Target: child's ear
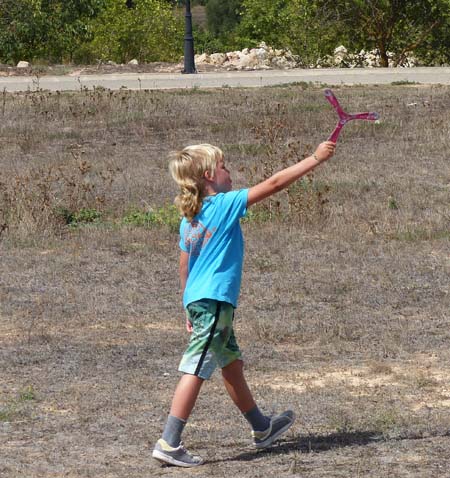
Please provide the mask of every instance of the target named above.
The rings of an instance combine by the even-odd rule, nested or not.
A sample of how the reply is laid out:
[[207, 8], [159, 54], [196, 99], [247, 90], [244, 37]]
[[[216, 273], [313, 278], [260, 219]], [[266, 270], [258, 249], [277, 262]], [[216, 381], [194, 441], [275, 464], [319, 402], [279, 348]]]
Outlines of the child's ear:
[[206, 170], [204, 174], [204, 178], [209, 181], [212, 181], [214, 179], [214, 175], [209, 172], [211, 171], [207, 170]]

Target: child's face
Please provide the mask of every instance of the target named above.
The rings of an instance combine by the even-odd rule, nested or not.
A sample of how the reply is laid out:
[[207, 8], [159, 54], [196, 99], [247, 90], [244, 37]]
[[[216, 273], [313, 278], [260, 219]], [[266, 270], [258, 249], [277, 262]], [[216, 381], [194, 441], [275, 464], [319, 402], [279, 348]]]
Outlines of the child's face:
[[215, 184], [216, 188], [216, 192], [223, 192], [223, 193], [231, 191], [232, 187], [232, 181], [230, 175], [230, 171], [226, 168], [223, 158], [218, 163], [215, 170], [213, 180]]

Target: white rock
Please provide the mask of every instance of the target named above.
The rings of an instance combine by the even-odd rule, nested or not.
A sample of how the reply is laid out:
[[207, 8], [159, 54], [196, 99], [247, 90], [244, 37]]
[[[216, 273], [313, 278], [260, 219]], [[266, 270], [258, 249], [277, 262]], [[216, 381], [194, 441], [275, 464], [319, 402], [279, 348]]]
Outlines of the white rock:
[[210, 61], [209, 55], [206, 53], [202, 53], [204, 54], [196, 55], [195, 55], [194, 59], [195, 63], [202, 64], [209, 63]]
[[274, 66], [278, 68], [287, 69], [287, 68], [291, 68], [294, 66], [291, 61], [290, 63], [284, 56], [278, 57], [280, 56], [276, 56], [272, 58], [271, 63]]
[[215, 65], [223, 65], [227, 60], [227, 55], [223, 53], [214, 53], [210, 55], [210, 62]]
[[232, 51], [234, 52], [230, 52], [226, 53], [227, 59], [228, 61], [233, 62], [239, 60], [240, 56], [240, 52]]
[[344, 55], [348, 53], [348, 50], [344, 47], [346, 46], [340, 45], [342, 46], [338, 46], [334, 51], [334, 53], [335, 55], [342, 54]]
[[252, 68], [256, 67], [258, 64], [258, 58], [254, 52], [252, 52], [246, 55], [242, 55], [239, 59], [235, 64], [237, 68], [241, 69]]
[[258, 48], [261, 48], [267, 50], [268, 48], [267, 44], [263, 41], [258, 45]]
[[137, 59], [133, 59], [127, 63], [130, 65], [139, 65], [139, 63]]
[[284, 57], [289, 61], [291, 61], [296, 63], [301, 59], [296, 55], [295, 55], [289, 50], [288, 50], [284, 52]]
[[259, 61], [263, 61], [267, 59], [268, 57], [268, 53], [266, 49], [262, 48], [259, 48], [251, 50], [254, 51]]
[[17, 65], [17, 68], [28, 68], [30, 65], [30, 63], [26, 61], [19, 61]]

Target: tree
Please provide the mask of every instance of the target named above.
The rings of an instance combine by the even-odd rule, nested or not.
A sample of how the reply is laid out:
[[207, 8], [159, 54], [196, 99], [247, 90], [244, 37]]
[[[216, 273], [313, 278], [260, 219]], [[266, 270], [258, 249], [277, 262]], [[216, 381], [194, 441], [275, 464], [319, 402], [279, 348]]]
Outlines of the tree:
[[96, 16], [103, 4], [103, 0], [3, 0], [0, 4], [0, 59], [7, 62], [16, 62], [21, 59], [34, 60], [42, 60], [54, 62], [71, 61], [75, 52], [90, 38], [89, 21]]
[[305, 66], [314, 63], [319, 57], [329, 53], [336, 45], [339, 36], [338, 32], [330, 29], [316, 3], [310, 0], [244, 0], [242, 18], [238, 29], [241, 36], [249, 38], [258, 42], [263, 41], [275, 48], [287, 48], [299, 56]]
[[317, 4], [320, 11], [332, 15], [333, 28], [345, 32], [350, 41], [348, 45], [351, 48], [357, 48], [362, 46], [368, 49], [377, 48], [380, 54], [382, 66], [387, 67], [389, 63], [388, 51], [394, 53], [396, 64], [400, 63], [408, 54], [419, 49], [433, 37], [433, 32], [437, 31], [446, 21], [449, 26], [448, 19], [450, 4], [449, 0], [317, 0]]
[[52, 62], [73, 61], [78, 50], [83, 48], [84, 44], [92, 39], [92, 32], [90, 26], [91, 22], [101, 11], [105, 4], [105, 0], [41, 0], [41, 10], [44, 16], [45, 22], [45, 27], [43, 39], [45, 58]]
[[213, 35], [218, 36], [223, 35], [232, 31], [240, 21], [240, 13], [243, 1], [241, 0], [230, 0], [225, 2], [221, 0], [209, 0], [206, 4], [206, 8], [208, 27], [209, 30]]
[[111, 60], [123, 63], [135, 58], [141, 61], [166, 61], [179, 59], [182, 54], [183, 38], [183, 23], [181, 18], [177, 18], [173, 13], [173, 7], [169, 1], [159, 0], [134, 0], [134, 8], [128, 8], [124, 0], [106, 0], [105, 8], [93, 23], [93, 32], [94, 38], [90, 46], [91, 53], [96, 59]]
[[44, 19], [41, 11], [39, 2], [31, 0], [3, 0], [0, 4], [0, 59], [4, 62], [11, 62], [16, 63], [20, 60], [31, 60], [41, 43]]
[[450, 0], [256, 0], [243, 0], [243, 13], [239, 28], [242, 36], [260, 41], [264, 40], [271, 45], [280, 48], [289, 48], [301, 57], [305, 64], [313, 63], [318, 58], [331, 53], [335, 47], [341, 44], [354, 51], [378, 49], [383, 67], [389, 65], [389, 52], [393, 52], [395, 65], [401, 63], [409, 53], [415, 52], [419, 58], [428, 63], [439, 62], [444, 63], [450, 61]]

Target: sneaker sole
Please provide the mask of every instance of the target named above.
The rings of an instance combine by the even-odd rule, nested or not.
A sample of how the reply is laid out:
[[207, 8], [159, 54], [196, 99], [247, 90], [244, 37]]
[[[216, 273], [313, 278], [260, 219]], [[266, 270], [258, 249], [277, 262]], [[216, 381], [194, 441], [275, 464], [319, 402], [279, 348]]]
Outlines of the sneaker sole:
[[191, 467], [195, 467], [203, 464], [204, 463], [203, 459], [201, 462], [193, 464], [180, 461], [161, 452], [157, 450], [154, 450], [152, 454], [153, 458], [154, 458], [159, 461], [164, 463], [169, 464], [176, 466], [189, 468]]
[[287, 424], [276, 433], [264, 441], [259, 443], [254, 443], [254, 447], [258, 449], [262, 449], [267, 448], [272, 445], [272, 443], [284, 433], [294, 424], [296, 419], [295, 415], [294, 414], [292, 421]]

